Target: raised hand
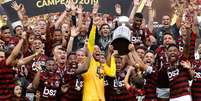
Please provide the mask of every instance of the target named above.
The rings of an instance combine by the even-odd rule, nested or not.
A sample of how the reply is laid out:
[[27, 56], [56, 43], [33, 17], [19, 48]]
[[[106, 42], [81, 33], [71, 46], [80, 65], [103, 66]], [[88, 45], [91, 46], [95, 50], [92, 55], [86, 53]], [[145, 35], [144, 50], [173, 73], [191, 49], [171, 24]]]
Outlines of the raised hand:
[[11, 7], [16, 11], [19, 11], [21, 9], [22, 5], [23, 4], [19, 4], [19, 6], [16, 1], [15, 1], [11, 3]]
[[70, 11], [71, 9], [69, 1], [70, 2], [69, 0], [68, 4], [63, 4], [65, 5], [65, 9], [66, 11]]
[[97, 14], [99, 9], [99, 4], [97, 3], [93, 5], [92, 15], [93, 14]]
[[191, 69], [191, 63], [188, 61], [181, 61], [180, 64], [184, 67], [182, 68]]
[[36, 55], [37, 56], [43, 54], [44, 54], [45, 50], [44, 52], [44, 49], [40, 49], [36, 50], [35, 56]]
[[93, 17], [93, 23], [94, 25], [98, 25], [100, 22], [100, 17], [96, 15]]
[[135, 49], [135, 46], [133, 44], [129, 44], [128, 49], [131, 51]]
[[78, 15], [79, 14], [83, 12], [83, 6], [82, 5], [78, 5], [77, 10]]
[[119, 4], [115, 4], [115, 10], [118, 15], [121, 15], [121, 11], [122, 13], [121, 9], [121, 5]]
[[71, 37], [76, 37], [79, 33], [78, 28], [74, 27], [71, 27]]
[[189, 20], [187, 18], [188, 21], [186, 21], [184, 22], [184, 26], [188, 29], [190, 29], [192, 25], [192, 21], [190, 21], [189, 22], [190, 18]]
[[148, 7], [152, 7], [153, 1], [155, 0], [147, 0], [146, 5]]
[[199, 5], [195, 3], [192, 3], [192, 9], [195, 11], [197, 11], [199, 7]]
[[191, 0], [189, 1], [195, 4], [197, 3], [197, 0]]
[[108, 48], [109, 53], [113, 53], [114, 51], [114, 47], [111, 45], [109, 45]]
[[140, 4], [139, 1], [140, 0], [133, 0], [134, 6], [138, 6]]
[[73, 0], [69, 0], [70, 7], [72, 11], [75, 11], [77, 8], [74, 1]]

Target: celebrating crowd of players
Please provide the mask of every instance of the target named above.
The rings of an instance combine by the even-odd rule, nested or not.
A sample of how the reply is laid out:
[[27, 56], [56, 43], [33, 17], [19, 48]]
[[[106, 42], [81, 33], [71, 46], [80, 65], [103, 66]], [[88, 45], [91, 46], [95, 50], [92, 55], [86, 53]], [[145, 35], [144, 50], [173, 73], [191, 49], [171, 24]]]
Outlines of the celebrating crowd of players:
[[8, 25], [1, 26], [0, 37], [0, 101], [170, 101], [201, 101], [201, 63], [200, 59], [195, 59], [194, 55], [196, 43], [198, 45], [198, 54], [201, 55], [201, 44], [195, 42], [199, 37], [199, 25], [197, 21], [197, 16], [201, 13], [198, 5], [197, 0], [177, 0], [172, 2], [172, 8], [175, 12], [176, 20], [174, 24], [170, 25], [171, 19], [169, 15], [163, 15], [161, 26], [154, 27], [153, 23], [154, 15], [154, 11], [152, 5], [153, 0], [147, 0], [147, 4], [149, 20], [147, 25], [142, 13], [135, 12], [139, 5], [139, 0], [134, 0], [134, 6], [129, 17], [129, 22], [127, 26], [131, 32], [131, 42], [128, 46], [129, 52], [125, 55], [120, 55], [116, 49], [111, 45], [113, 33], [121, 25], [118, 21], [119, 16], [121, 16], [121, 5], [117, 4], [115, 6], [116, 15], [111, 15], [98, 13], [99, 5], [95, 3], [92, 12], [84, 12], [82, 5], [76, 5], [70, 0], [64, 12], [60, 14], [56, 13], [43, 15], [31, 18], [26, 17], [26, 11], [23, 5], [14, 1], [11, 6], [17, 13], [23, 25], [18, 25], [11, 29]]

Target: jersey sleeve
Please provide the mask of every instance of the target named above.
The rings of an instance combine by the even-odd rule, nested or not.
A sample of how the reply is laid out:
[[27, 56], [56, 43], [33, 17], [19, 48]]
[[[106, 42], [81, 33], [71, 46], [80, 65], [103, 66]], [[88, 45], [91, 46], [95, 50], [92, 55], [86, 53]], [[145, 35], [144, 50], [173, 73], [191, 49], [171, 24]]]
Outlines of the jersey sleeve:
[[111, 77], [115, 77], [116, 75], [116, 65], [114, 56], [112, 56], [111, 59], [111, 67], [110, 67], [106, 64], [104, 64], [104, 73], [109, 76]]

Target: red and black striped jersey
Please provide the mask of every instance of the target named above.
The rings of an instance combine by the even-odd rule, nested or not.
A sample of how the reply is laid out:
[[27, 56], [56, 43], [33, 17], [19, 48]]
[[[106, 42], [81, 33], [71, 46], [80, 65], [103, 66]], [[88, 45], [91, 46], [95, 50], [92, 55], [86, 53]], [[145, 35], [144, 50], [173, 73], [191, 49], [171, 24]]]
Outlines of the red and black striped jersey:
[[[195, 57], [194, 58], [195, 47], [196, 37], [196, 33], [192, 32], [190, 35], [189, 39], [190, 39], [189, 43], [187, 43], [189, 45], [189, 49], [187, 50], [189, 50], [187, 54], [189, 54], [189, 57], [188, 58], [191, 62], [194, 61]], [[185, 43], [186, 39], [185, 41], [181, 36], [179, 36], [176, 41], [176, 42], [179, 47], [180, 52], [183, 53], [184, 51], [184, 47], [186, 44], [186, 41]]]
[[133, 34], [131, 36], [131, 42], [135, 44], [136, 45], [145, 44], [146, 37], [150, 36], [148, 35], [152, 35], [152, 34], [149, 30], [148, 28], [139, 29], [135, 29], [135, 27], [133, 27], [132, 31], [133, 29]]
[[26, 97], [14, 97], [13, 96], [12, 101], [28, 101], [30, 100]]
[[58, 99], [57, 95], [58, 97], [58, 93], [60, 89], [61, 83], [61, 78], [59, 74], [55, 73], [51, 73], [43, 72], [42, 74], [41, 72], [40, 81], [39, 88], [38, 88], [41, 94], [41, 101], [55, 101]]
[[42, 67], [45, 67], [45, 64], [48, 58], [46, 55], [41, 55], [38, 57], [33, 59], [33, 61], [32, 61], [28, 64], [26, 66], [28, 70], [28, 77], [27, 78], [29, 82], [32, 82], [34, 78], [36, 72], [36, 68], [34, 67], [37, 65], [39, 65], [43, 68], [41, 69], [45, 69]]
[[117, 76], [118, 77], [114, 78], [106, 76], [105, 79], [107, 81], [108, 85], [105, 86], [105, 91], [106, 101], [136, 101], [136, 99], [135, 92], [129, 92], [126, 88], [124, 84], [124, 79], [126, 75], [126, 72], [127, 68], [124, 68], [126, 69], [122, 71], [124, 72], [120, 72]]
[[15, 86], [14, 81], [14, 71], [13, 71], [11, 66], [6, 65], [6, 61], [4, 60], [0, 62], [0, 101], [11, 101], [13, 95], [13, 91]]
[[191, 88], [192, 96], [193, 101], [200, 101], [201, 97], [201, 87], [200, 89], [201, 83], [201, 62], [199, 59], [197, 62], [196, 60], [193, 64], [193, 68], [194, 66], [193, 70], [194, 69], [196, 73], [195, 73]]
[[154, 67], [157, 67], [155, 68], [156, 70], [158, 75], [157, 78], [157, 87], [160, 88], [169, 88], [169, 83], [168, 76], [166, 71], [167, 67], [167, 61], [168, 63], [167, 59], [166, 50], [165, 46], [160, 46], [160, 47], [156, 49], [156, 54], [155, 63]]
[[194, 55], [195, 49], [196, 37], [196, 33], [192, 32], [191, 34], [190, 41], [190, 47], [189, 51], [190, 49], [189, 55], [190, 57], [189, 58], [191, 62], [194, 61], [195, 57]]
[[60, 100], [63, 101], [82, 101], [82, 91], [83, 83], [83, 79], [81, 75], [76, 75], [75, 72], [76, 69], [74, 69], [70, 67], [70, 68], [67, 69], [64, 74], [64, 80], [63, 84], [68, 84], [68, 88], [67, 92], [64, 93], [60, 95]]
[[145, 101], [157, 101], [156, 89], [157, 85], [157, 71], [153, 70], [151, 74], [144, 75], [146, 76], [144, 77], [146, 81], [145, 84], [144, 88], [145, 92]]
[[167, 69], [167, 73], [169, 78], [170, 86], [170, 98], [175, 98], [187, 95], [190, 95], [191, 94], [190, 89], [189, 82], [188, 82], [190, 79], [190, 75], [188, 69], [183, 68], [181, 65], [178, 65], [178, 66], [174, 68], [175, 67], [169, 68]]

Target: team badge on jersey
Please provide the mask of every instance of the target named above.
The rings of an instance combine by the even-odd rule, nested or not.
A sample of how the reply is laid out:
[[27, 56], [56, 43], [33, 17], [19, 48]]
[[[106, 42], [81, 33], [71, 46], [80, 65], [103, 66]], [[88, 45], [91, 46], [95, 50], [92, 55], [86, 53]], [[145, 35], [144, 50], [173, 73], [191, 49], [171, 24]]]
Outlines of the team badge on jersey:
[[99, 79], [103, 79], [104, 77], [104, 73], [103, 66], [101, 66], [97, 67], [97, 69], [96, 74]]

